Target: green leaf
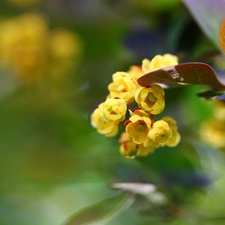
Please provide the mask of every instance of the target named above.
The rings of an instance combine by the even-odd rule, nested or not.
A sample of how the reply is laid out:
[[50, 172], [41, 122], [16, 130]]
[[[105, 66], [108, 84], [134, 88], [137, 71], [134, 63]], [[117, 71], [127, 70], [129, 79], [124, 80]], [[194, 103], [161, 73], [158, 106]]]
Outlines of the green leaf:
[[115, 183], [110, 186], [113, 188], [123, 190], [130, 192], [134, 194], [138, 194], [143, 196], [147, 199], [152, 203], [156, 205], [162, 205], [166, 203], [167, 201], [166, 197], [160, 192], [158, 191], [157, 190], [155, 185], [148, 183]]
[[81, 210], [70, 218], [65, 224], [66, 225], [85, 225], [89, 224], [96, 225], [101, 225], [105, 224], [112, 219], [120, 214], [125, 210], [130, 207], [130, 205], [134, 202], [134, 198], [131, 194], [125, 193], [123, 191], [123, 193], [101, 201], [96, 203]]
[[149, 73], [144, 75], [138, 79], [138, 83], [142, 86], [148, 86], [154, 83], [159, 83], [167, 85], [171, 87], [174, 87], [182, 85], [207, 85], [211, 87], [212, 88], [219, 90], [225, 90], [225, 85], [224, 85], [218, 80], [216, 75], [213, 69], [208, 65], [204, 63], [196, 62], [192, 62], [190, 63], [184, 63], [173, 66], [163, 68]]
[[223, 95], [223, 92], [219, 92], [212, 90], [208, 90], [197, 94], [199, 97], [207, 100], [216, 99], [217, 96]]

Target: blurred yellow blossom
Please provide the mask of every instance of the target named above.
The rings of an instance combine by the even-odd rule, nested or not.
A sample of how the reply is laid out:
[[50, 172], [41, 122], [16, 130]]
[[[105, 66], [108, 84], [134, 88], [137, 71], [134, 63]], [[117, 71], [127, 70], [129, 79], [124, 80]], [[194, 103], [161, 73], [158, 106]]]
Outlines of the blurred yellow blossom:
[[125, 115], [127, 110], [127, 106], [126, 102], [122, 99], [116, 98], [109, 98], [104, 102], [103, 107], [103, 117], [104, 117], [106, 121], [113, 122], [120, 122], [124, 120], [125, 119]]
[[220, 122], [222, 121], [214, 120], [209, 120], [202, 125], [200, 131], [201, 139], [205, 142], [217, 148], [225, 148], [225, 122], [223, 123]]
[[155, 122], [151, 128], [148, 133], [148, 137], [154, 142], [156, 146], [163, 146], [167, 144], [171, 138], [172, 136], [172, 132], [168, 124], [168, 123], [163, 120], [159, 120]]
[[12, 70], [21, 78], [25, 81], [34, 82], [42, 80], [46, 76], [54, 76], [54, 71], [57, 71], [57, 75], [60, 73], [65, 75], [69, 68], [72, 67], [80, 55], [81, 51], [80, 42], [76, 36], [71, 32], [61, 29], [55, 29], [52, 31], [49, 27], [47, 22], [43, 15], [36, 13], [27, 13], [16, 17], [8, 19], [6, 19], [0, 23], [0, 58], [2, 65]]
[[150, 87], [142, 87], [138, 88], [135, 94], [135, 100], [139, 106], [141, 108], [146, 111], [150, 112], [150, 113], [155, 115], [160, 113], [164, 110], [165, 104], [165, 99], [164, 94], [165, 96], [164, 90], [158, 85], [154, 84]]
[[207, 120], [201, 125], [200, 130], [200, 136], [202, 140], [208, 144], [220, 149], [225, 150], [225, 104], [222, 102], [216, 102], [216, 104], [214, 104], [214, 110], [213, 119]]
[[32, 14], [26, 14], [14, 19], [12, 19], [5, 21], [0, 24], [0, 56], [3, 63], [13, 67], [19, 75], [24, 76], [34, 76], [35, 69], [38, 68], [43, 67], [46, 61], [46, 52], [47, 44], [45, 39], [48, 33], [46, 21], [40, 15]]
[[101, 103], [94, 111], [91, 116], [91, 123], [93, 127], [97, 129], [98, 132], [105, 135], [109, 137], [114, 136], [117, 134], [118, 130], [118, 123], [113, 122], [109, 122], [104, 119], [102, 110], [103, 106], [104, 103]]
[[126, 131], [134, 143], [139, 144], [147, 143], [148, 139], [148, 132], [151, 126], [151, 122], [152, 123], [148, 113], [145, 112], [141, 110], [135, 110], [134, 114], [133, 112], [132, 114], [128, 121], [126, 121]]
[[217, 102], [218, 104], [217, 103], [215, 108], [214, 106], [214, 114], [215, 118], [221, 121], [224, 121], [225, 123], [225, 104], [222, 102]]
[[56, 59], [61, 60], [75, 60], [80, 56], [81, 52], [81, 42], [79, 37], [67, 30], [60, 28], [56, 28], [58, 29], [54, 29], [49, 36], [49, 46], [51, 55]]
[[50, 33], [48, 38], [49, 48], [49, 63], [47, 67], [52, 80], [57, 83], [61, 83], [62, 78], [63, 79], [65, 80], [65, 74], [68, 74], [71, 70], [73, 68], [77, 65], [82, 54], [82, 45], [81, 40], [77, 35], [73, 33], [68, 30], [60, 28], [54, 28]]
[[124, 72], [117, 72], [112, 75], [113, 82], [108, 85], [108, 89], [111, 97], [118, 97], [124, 100], [128, 103], [129, 103], [133, 102], [134, 98], [135, 90], [136, 92], [137, 83], [128, 73]]

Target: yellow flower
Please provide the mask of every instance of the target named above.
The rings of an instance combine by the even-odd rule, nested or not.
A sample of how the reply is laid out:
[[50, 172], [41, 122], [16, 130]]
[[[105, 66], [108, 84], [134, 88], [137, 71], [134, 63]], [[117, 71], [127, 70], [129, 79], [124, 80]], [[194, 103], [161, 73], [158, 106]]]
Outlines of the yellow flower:
[[223, 150], [225, 150], [225, 107], [224, 102], [220, 101], [214, 101], [212, 107], [214, 111], [213, 112], [213, 118], [207, 120], [203, 123], [202, 124], [200, 128], [200, 136], [202, 140], [203, 141], [208, 144], [217, 148], [219, 148]]
[[111, 97], [119, 97], [119, 98], [124, 100], [127, 103], [131, 103], [134, 99], [134, 95], [136, 90], [137, 84], [137, 83], [128, 73], [122, 72], [117, 72], [113, 74], [112, 79], [113, 77], [113, 82], [108, 85], [108, 89]]
[[125, 123], [126, 127], [126, 131], [134, 143], [139, 144], [146, 143], [148, 140], [148, 132], [151, 126], [151, 120], [148, 114], [142, 110], [136, 110], [131, 116], [127, 122]]
[[173, 147], [177, 146], [180, 141], [181, 138], [179, 132], [178, 133], [177, 128], [176, 121], [172, 118], [168, 116], [165, 117], [161, 119], [168, 123], [169, 126], [172, 132], [172, 135], [170, 139], [167, 144], [167, 146], [172, 147]]
[[126, 158], [131, 158], [129, 159], [135, 158], [135, 154], [136, 156], [138, 149], [137, 151], [138, 145], [133, 142], [128, 135], [128, 133], [124, 132], [120, 134], [119, 142], [121, 143], [120, 148], [120, 150], [119, 148], [121, 154]]
[[151, 141], [150, 141], [146, 144], [142, 144], [138, 145], [138, 151], [136, 156], [144, 157], [154, 152], [155, 146], [153, 142]]
[[47, 26], [46, 22], [43, 17], [37, 14], [24, 14], [24, 15], [2, 22], [0, 26], [0, 40], [1, 38], [0, 47], [0, 56], [2, 61], [7, 65], [16, 70], [17, 73], [21, 76], [33, 76], [45, 64], [46, 58], [46, 51], [47, 47], [46, 38], [48, 37]]
[[169, 54], [164, 54], [163, 56], [159, 55], [156, 55], [151, 61], [150, 70], [152, 71], [166, 67], [176, 65], [178, 64], [178, 58], [176, 56]]
[[214, 119], [213, 120], [209, 120], [202, 124], [200, 130], [200, 136], [202, 140], [210, 145], [215, 147], [218, 148], [225, 148], [225, 122], [220, 120]]
[[142, 64], [142, 70], [144, 74], [147, 73], [151, 72], [152, 71], [151, 68], [151, 61], [148, 59], [143, 59]]
[[104, 102], [103, 107], [103, 115], [106, 121], [113, 122], [120, 122], [124, 120], [125, 119], [125, 115], [127, 110], [127, 106], [126, 102], [122, 99], [116, 98], [109, 98]]
[[[12, 71], [26, 82], [39, 83], [47, 74], [50, 82], [54, 83], [50, 87], [57, 86], [59, 82], [61, 86], [65, 79], [65, 74], [69, 74], [69, 72], [74, 66], [81, 53], [82, 46], [80, 44], [79, 38], [74, 34], [64, 29], [55, 29], [52, 31], [49, 29], [48, 24], [44, 17], [40, 14], [32, 13], [28, 13], [0, 22], [0, 60], [2, 65], [12, 70]], [[18, 1], [19, 2], [26, 2], [26, 0]]]
[[151, 153], [154, 152], [154, 147], [155, 147], [153, 142], [151, 141], [148, 142], [144, 144], [137, 144], [132, 141], [127, 132], [124, 132], [120, 135], [119, 142], [122, 143], [120, 147], [120, 151], [123, 156], [127, 158], [134, 158], [137, 156], [143, 157], [146, 156]]
[[139, 78], [143, 75], [143, 71], [141, 67], [139, 66], [134, 65], [130, 67], [129, 71], [126, 72], [130, 75], [130, 76], [136, 80], [138, 80], [138, 78]]
[[155, 144], [158, 147], [166, 145], [168, 143], [172, 136], [172, 132], [170, 128], [168, 123], [163, 120], [159, 120], [154, 123], [148, 134], [148, 136]]
[[125, 131], [121, 133], [119, 140], [120, 143], [122, 143], [130, 140], [130, 138], [127, 132], [125, 132]]
[[121, 143], [120, 148], [120, 153], [127, 158], [144, 157], [154, 152], [155, 148], [161, 147], [166, 145], [170, 147], [174, 147], [179, 143], [181, 138], [177, 128], [176, 121], [172, 118], [168, 116], [158, 121], [154, 122], [154, 116], [162, 112], [165, 107], [165, 93], [163, 88], [157, 84], [153, 84], [147, 87], [141, 87], [137, 81], [142, 75], [158, 69], [178, 64], [178, 58], [170, 54], [166, 54], [164, 55], [157, 55], [152, 60], [144, 59], [141, 67], [137, 66], [131, 66], [127, 72], [117, 72], [112, 75], [113, 82], [108, 85], [109, 94], [107, 96], [105, 102], [99, 105], [98, 109], [95, 110], [92, 115], [92, 124], [99, 132], [108, 136], [112, 136], [116, 134], [118, 130], [118, 126], [125, 118], [127, 110], [127, 104], [132, 103], [134, 99], [138, 105], [138, 109], [134, 111], [129, 110], [130, 114], [130, 118], [124, 123], [125, 131], [120, 135], [119, 142]]
[[98, 108], [94, 110], [94, 111], [91, 115], [91, 125], [95, 128], [96, 128], [98, 132], [107, 136], [108, 137], [115, 136], [117, 134], [118, 130], [118, 123], [113, 122], [109, 122], [104, 119], [102, 110], [103, 106], [104, 103], [101, 103]]
[[222, 123], [222, 121], [225, 122], [225, 107], [224, 102], [220, 101], [217, 102], [216, 100], [217, 105], [216, 103], [214, 107], [213, 105], [214, 111], [214, 115], [215, 119], [219, 121], [219, 119]]
[[138, 151], [138, 145], [133, 142], [134, 141], [129, 140], [124, 142], [120, 145], [120, 149], [119, 149], [121, 154], [126, 158], [131, 158], [129, 159], [135, 158], [136, 155]]
[[144, 73], [148, 73], [153, 71], [156, 70], [166, 67], [176, 65], [178, 64], [178, 59], [175, 55], [169, 54], [165, 54], [163, 55], [156, 55], [150, 62], [148, 59], [144, 59], [142, 62], [142, 69]]
[[158, 85], [154, 84], [150, 87], [142, 87], [138, 88], [135, 94], [135, 101], [138, 103], [139, 107], [146, 111], [147, 111], [154, 115], [161, 113], [164, 110], [165, 104], [164, 90]]

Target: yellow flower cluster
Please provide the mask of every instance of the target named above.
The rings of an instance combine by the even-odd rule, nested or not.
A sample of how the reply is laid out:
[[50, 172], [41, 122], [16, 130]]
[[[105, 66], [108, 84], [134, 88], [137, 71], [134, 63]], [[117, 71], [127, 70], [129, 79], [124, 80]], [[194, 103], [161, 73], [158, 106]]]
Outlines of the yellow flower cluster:
[[201, 126], [200, 131], [200, 136], [202, 140], [208, 144], [220, 149], [225, 150], [225, 105], [224, 103], [216, 102], [218, 104], [214, 106], [215, 109], [213, 118], [204, 122]]
[[[114, 136], [118, 133], [118, 128], [122, 121], [124, 121], [125, 131], [120, 135], [119, 142], [121, 143], [120, 152], [125, 158], [133, 158], [136, 156], [146, 156], [154, 151], [155, 148], [161, 147], [166, 145], [172, 147], [176, 146], [180, 141], [180, 135], [177, 129], [176, 121], [172, 118], [168, 116], [156, 121], [154, 116], [161, 113], [165, 107], [165, 93], [162, 87], [156, 84], [146, 87], [142, 87], [137, 83], [137, 79], [146, 73], [168, 66], [176, 65], [178, 63], [178, 59], [176, 56], [169, 54], [157, 55], [152, 60], [144, 59], [142, 62], [142, 66], [131, 66], [127, 72], [117, 72], [112, 75], [112, 82], [108, 86], [109, 94], [106, 99], [106, 101], [100, 104], [91, 115], [91, 124], [98, 132], [107, 136], [107, 137]], [[133, 110], [128, 109], [128, 105], [134, 102], [138, 105], [137, 109]]]
[[71, 67], [80, 55], [81, 50], [79, 38], [74, 34], [64, 29], [56, 29], [50, 30], [48, 26], [47, 22], [43, 16], [39, 14], [27, 13], [14, 18], [6, 19], [0, 22], [0, 60], [2, 65], [13, 70], [20, 77], [30, 81], [38, 79], [45, 74], [59, 73], [59, 71], [64, 71]]

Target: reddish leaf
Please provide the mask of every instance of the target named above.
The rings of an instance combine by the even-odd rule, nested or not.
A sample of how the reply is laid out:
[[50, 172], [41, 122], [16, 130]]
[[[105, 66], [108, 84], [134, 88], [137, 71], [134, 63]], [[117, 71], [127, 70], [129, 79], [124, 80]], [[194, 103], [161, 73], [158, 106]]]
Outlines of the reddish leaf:
[[173, 66], [163, 68], [149, 73], [144, 75], [138, 79], [138, 83], [142, 86], [148, 86], [154, 83], [159, 83], [167, 85], [171, 87], [173, 87], [183, 85], [207, 85], [217, 90], [225, 90], [225, 85], [224, 85], [218, 80], [216, 75], [213, 69], [208, 65], [204, 63], [194, 62], [190, 62], [192, 63], [184, 63]]
[[219, 33], [218, 38], [219, 36], [219, 42], [222, 49], [225, 54], [225, 19], [224, 19], [220, 27]]

